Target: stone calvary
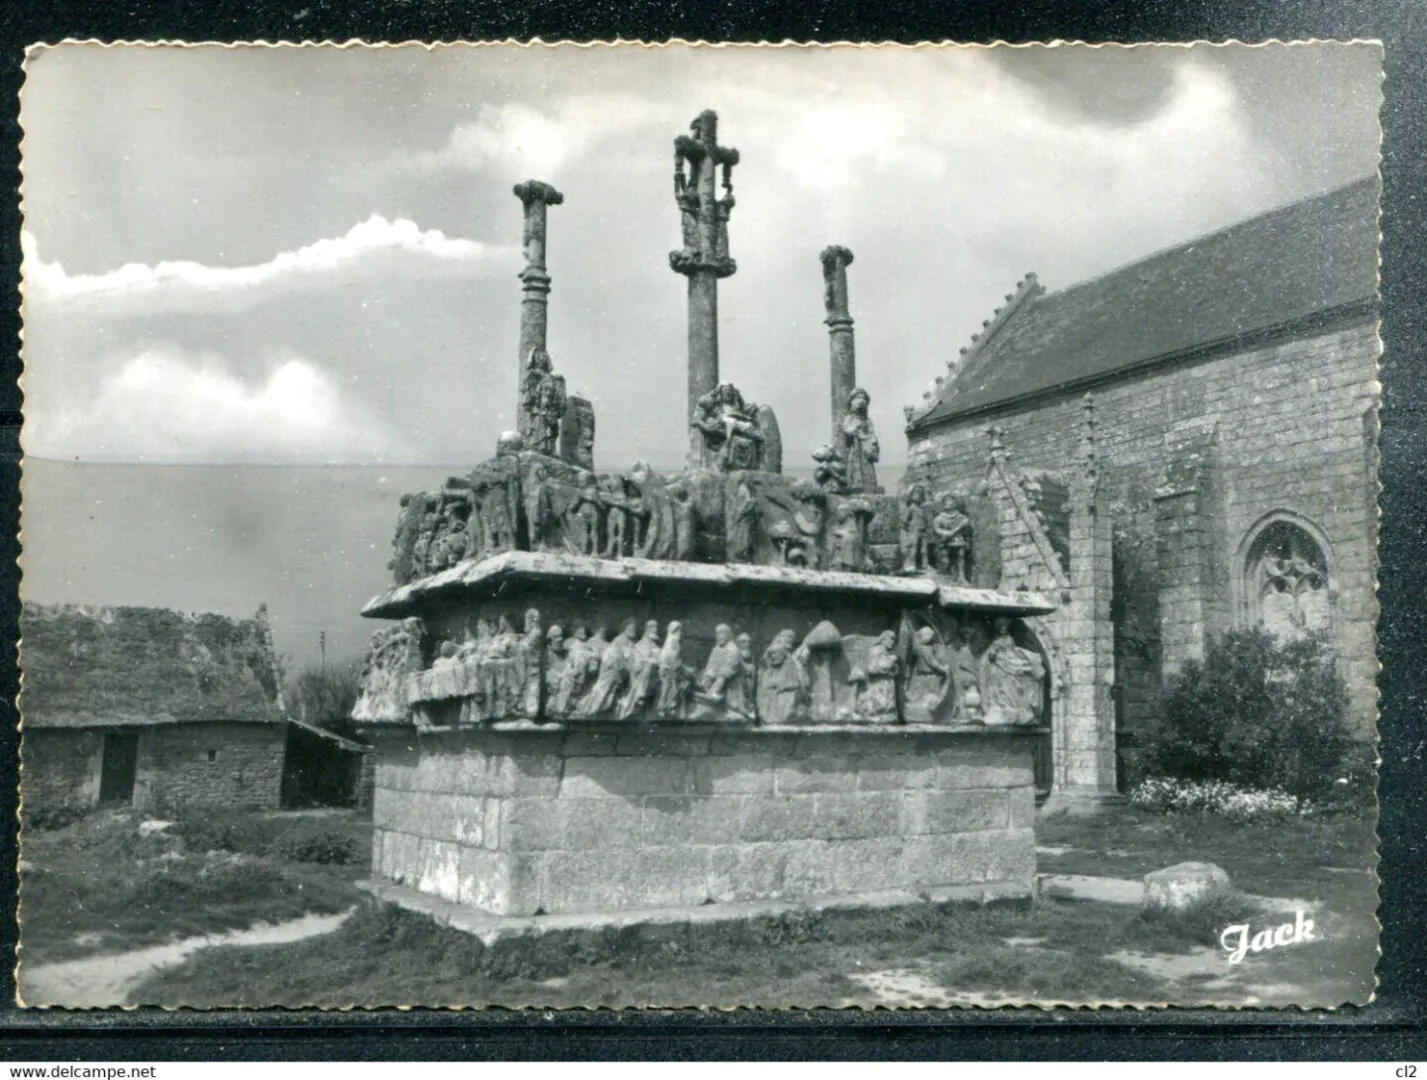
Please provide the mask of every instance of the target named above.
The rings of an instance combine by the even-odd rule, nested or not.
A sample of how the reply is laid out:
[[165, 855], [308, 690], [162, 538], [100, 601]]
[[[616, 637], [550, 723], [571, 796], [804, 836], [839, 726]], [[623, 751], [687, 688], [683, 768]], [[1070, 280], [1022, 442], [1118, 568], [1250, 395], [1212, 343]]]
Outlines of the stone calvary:
[[[847, 276], [853, 253], [835, 245], [821, 252], [831, 365], [829, 442], [812, 450], [806, 479], [787, 474], [775, 411], [719, 377], [717, 282], [737, 271], [727, 240], [737, 151], [719, 144], [716, 114], [705, 111], [675, 143], [674, 190], [684, 241], [668, 262], [688, 283], [688, 465], [678, 472], [596, 469], [594, 408], [567, 388], [546, 350], [548, 209], [564, 202], [560, 191], [534, 180], [514, 188], [525, 210], [518, 430], [501, 436], [492, 458], [439, 488], [402, 497], [388, 588], [362, 614], [391, 622], [374, 635], [354, 716], [376, 747], [374, 868], [389, 896], [417, 892], [496, 916], [564, 915], [838, 897], [854, 904], [875, 894], [944, 899], [1030, 896], [1034, 871], [1035, 763], [1071, 668], [1046, 629], [1075, 592], [1000, 591], [1001, 565], [1034, 555], [1038, 538], [1021, 524], [1028, 492], [998, 479], [1010, 474], [1009, 456], [992, 435], [987, 484], [975, 491], [940, 490], [918, 481], [891, 495], [878, 484], [879, 441], [856, 372]], [[1093, 415], [1086, 406], [1087, 476], [1093, 479]]]

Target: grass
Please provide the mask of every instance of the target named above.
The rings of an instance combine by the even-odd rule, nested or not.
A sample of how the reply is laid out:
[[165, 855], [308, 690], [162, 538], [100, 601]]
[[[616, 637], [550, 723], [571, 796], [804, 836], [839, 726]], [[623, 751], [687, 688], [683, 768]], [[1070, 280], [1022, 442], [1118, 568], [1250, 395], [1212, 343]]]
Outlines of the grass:
[[[333, 935], [281, 948], [217, 948], [150, 978], [132, 998], [138, 1002], [196, 1007], [298, 1005], [536, 1006], [553, 1008], [675, 1005], [782, 1007], [867, 1003], [871, 998], [852, 976], [889, 968], [915, 967], [958, 989], [1053, 994], [1063, 989], [1068, 1000], [1153, 1000], [1169, 992], [1166, 983], [1107, 961], [1085, 962], [1085, 954], [1123, 935], [1146, 943], [1152, 936], [1137, 926], [1133, 911], [1058, 904], [820, 914], [689, 932], [627, 930], [599, 935], [549, 935], [538, 944], [485, 947], [473, 937], [388, 905], [370, 902]], [[1051, 947], [1026, 949], [1003, 939], [1035, 936]]]
[[[252, 841], [242, 850], [189, 842], [181, 835], [182, 822], [166, 833], [143, 837], [137, 831], [138, 817], [129, 813], [96, 814], [58, 831], [27, 831], [22, 840], [25, 868], [21, 876], [21, 938], [26, 962], [44, 963], [140, 947], [194, 935], [295, 918], [309, 912], [328, 913], [347, 909], [358, 895], [352, 883], [367, 872], [365, 865], [325, 866], [293, 862], [267, 853], [294, 835], [334, 829], [331, 821], [282, 815], [231, 814], [235, 832]], [[364, 832], [366, 825], [349, 819], [337, 827], [346, 832]]]
[[1053, 815], [1037, 822], [1037, 842], [1043, 849], [1069, 848], [1062, 854], [1038, 854], [1038, 870], [1043, 873], [1092, 874], [1132, 878], [1180, 861], [1206, 861], [1221, 866], [1240, 890], [1261, 895], [1298, 896], [1342, 885], [1344, 871], [1370, 871], [1376, 864], [1375, 813], [1343, 813], [1311, 818], [1283, 818], [1260, 822], [1235, 823], [1211, 814], [1161, 815], [1124, 805], [1111, 814], [1083, 817]]
[[334, 935], [281, 948], [213, 949], [176, 968], [154, 975], [139, 991], [134, 1001], [191, 1007], [301, 1005], [340, 1007], [359, 1005], [610, 1007], [699, 1004], [713, 1007], [866, 1004], [873, 1000], [853, 976], [886, 969], [920, 970], [944, 987], [1011, 998], [1044, 1000], [1161, 1002], [1176, 999], [1174, 984], [1104, 958], [1114, 948], [1144, 951], [1180, 950], [1204, 943], [1198, 921], [1146, 920], [1135, 907], [1047, 901], [1019, 905], [926, 907], [886, 911], [818, 913], [761, 920], [732, 927], [548, 935], [537, 942], [484, 947], [476, 938], [391, 906], [369, 902]]
[[[1370, 984], [1376, 896], [1371, 875], [1356, 872], [1372, 868], [1372, 819], [1353, 815], [1240, 826], [1209, 819], [1164, 818], [1126, 808], [1095, 818], [1047, 818], [1038, 824], [1039, 843], [1072, 850], [1039, 857], [1040, 871], [1137, 877], [1149, 870], [1193, 858], [1223, 865], [1239, 892], [1320, 901], [1316, 916], [1327, 940], [1319, 945], [1260, 954], [1228, 971], [1216, 945], [1222, 926], [1247, 920], [1259, 928], [1280, 920], [1233, 893], [1179, 915], [1143, 914], [1133, 905], [1040, 901], [1031, 904], [802, 914], [721, 927], [569, 933], [487, 948], [473, 937], [368, 898], [342, 928], [324, 937], [282, 946], [212, 948], [151, 977], [130, 997], [131, 1002], [177, 1006], [533, 1006], [546, 1007], [871, 1005], [879, 1000], [857, 978], [870, 972], [911, 971], [942, 987], [1009, 1000], [1147, 1003], [1244, 1000], [1251, 992], [1264, 1002], [1335, 1004], [1361, 997]], [[283, 874], [311, 874], [325, 882], [332, 908], [351, 904], [350, 867], [286, 866]], [[1132, 966], [1110, 958], [1119, 952], [1188, 959], [1192, 963]], [[267, 884], [266, 918], [271, 915], [272, 886]]]

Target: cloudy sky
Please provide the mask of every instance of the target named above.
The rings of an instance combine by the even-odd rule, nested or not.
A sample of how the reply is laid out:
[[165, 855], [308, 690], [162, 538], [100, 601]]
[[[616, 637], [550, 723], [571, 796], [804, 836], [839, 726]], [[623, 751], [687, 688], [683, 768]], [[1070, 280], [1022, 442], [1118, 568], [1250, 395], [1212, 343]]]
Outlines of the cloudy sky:
[[[572, 388], [596, 402], [600, 467], [679, 465], [686, 442], [684, 282], [666, 264], [680, 231], [671, 191], [672, 140], [703, 107], [719, 110], [722, 141], [741, 150], [730, 244], [740, 270], [721, 284], [722, 375], [777, 410], [790, 465], [819, 443], [828, 424], [820, 249], [839, 242], [857, 253], [850, 275], [859, 367], [889, 464], [904, 459], [900, 408], [913, 402], [1028, 269], [1052, 290], [1265, 210], [1373, 173], [1377, 161], [1380, 57], [1376, 46], [909, 49], [480, 47], [359, 49], [58, 47], [30, 57], [23, 99], [26, 450], [29, 456], [85, 464], [272, 465], [427, 465], [434, 480], [485, 458], [514, 419], [520, 212], [511, 184], [531, 177], [553, 182], [567, 197], [550, 215], [551, 353]], [[193, 572], [175, 606], [243, 611], [294, 589], [275, 569], [298, 544], [324, 550], [322, 517], [288, 507], [268, 530], [260, 508], [311, 484], [177, 485], [168, 469], [124, 473], [126, 497], [172, 525], [156, 537], [120, 516], [95, 529], [74, 474], [34, 469], [26, 478], [26, 593], [36, 598], [139, 603], [176, 557], [217, 575], [242, 555], [253, 600], [206, 591]], [[389, 526], [359, 544], [372, 550], [346, 592], [330, 588], [332, 611], [377, 591]]]
[[684, 439], [684, 283], [666, 264], [680, 232], [671, 194], [671, 141], [703, 106], [720, 111], [722, 140], [741, 149], [730, 244], [741, 269], [721, 287], [723, 373], [779, 412], [788, 448], [813, 448], [826, 421], [824, 402], [801, 391], [827, 379], [818, 251], [829, 242], [850, 246], [860, 372], [892, 455], [900, 455], [899, 416], [1025, 270], [1053, 289], [1240, 218], [1370, 173], [1376, 160], [1377, 52], [1373, 47], [863, 50], [635, 48], [264, 49], [76, 47], [32, 57], [24, 97], [27, 452], [72, 461], [473, 463], [514, 420], [520, 208], [509, 187], [531, 176], [559, 185], [568, 201], [551, 213], [551, 347], [559, 369], [597, 404], [603, 464], [678, 463]]

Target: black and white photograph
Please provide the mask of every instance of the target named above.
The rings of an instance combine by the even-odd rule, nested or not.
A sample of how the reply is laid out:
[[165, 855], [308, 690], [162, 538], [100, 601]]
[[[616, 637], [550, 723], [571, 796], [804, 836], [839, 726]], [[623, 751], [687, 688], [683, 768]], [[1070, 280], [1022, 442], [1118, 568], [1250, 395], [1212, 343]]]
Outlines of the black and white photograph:
[[1380, 43], [1323, 40], [1255, 44], [1029, 45], [44, 45], [28, 52], [23, 93], [20, 1005], [46, 1009], [288, 1007], [993, 1009], [1005, 1006], [1336, 1008], [1372, 1001], [1378, 960], [1377, 737]]

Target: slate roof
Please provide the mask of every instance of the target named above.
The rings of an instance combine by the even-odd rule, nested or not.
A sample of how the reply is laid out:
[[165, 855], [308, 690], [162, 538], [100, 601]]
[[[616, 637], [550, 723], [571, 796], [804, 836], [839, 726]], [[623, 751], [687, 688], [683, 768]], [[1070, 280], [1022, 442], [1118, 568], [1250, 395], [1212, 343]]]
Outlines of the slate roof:
[[1377, 296], [1378, 180], [1374, 176], [1253, 218], [1060, 291], [1031, 297], [944, 383], [938, 403], [922, 415], [912, 414], [909, 430], [1040, 392], [1092, 382], [1116, 372], [1260, 334], [1357, 306], [1369, 311]]
[[275, 661], [263, 611], [256, 618], [239, 620], [211, 614], [189, 615], [160, 608], [47, 606], [25, 604], [21, 617], [22, 716], [24, 725], [37, 729], [227, 721], [285, 723]]

